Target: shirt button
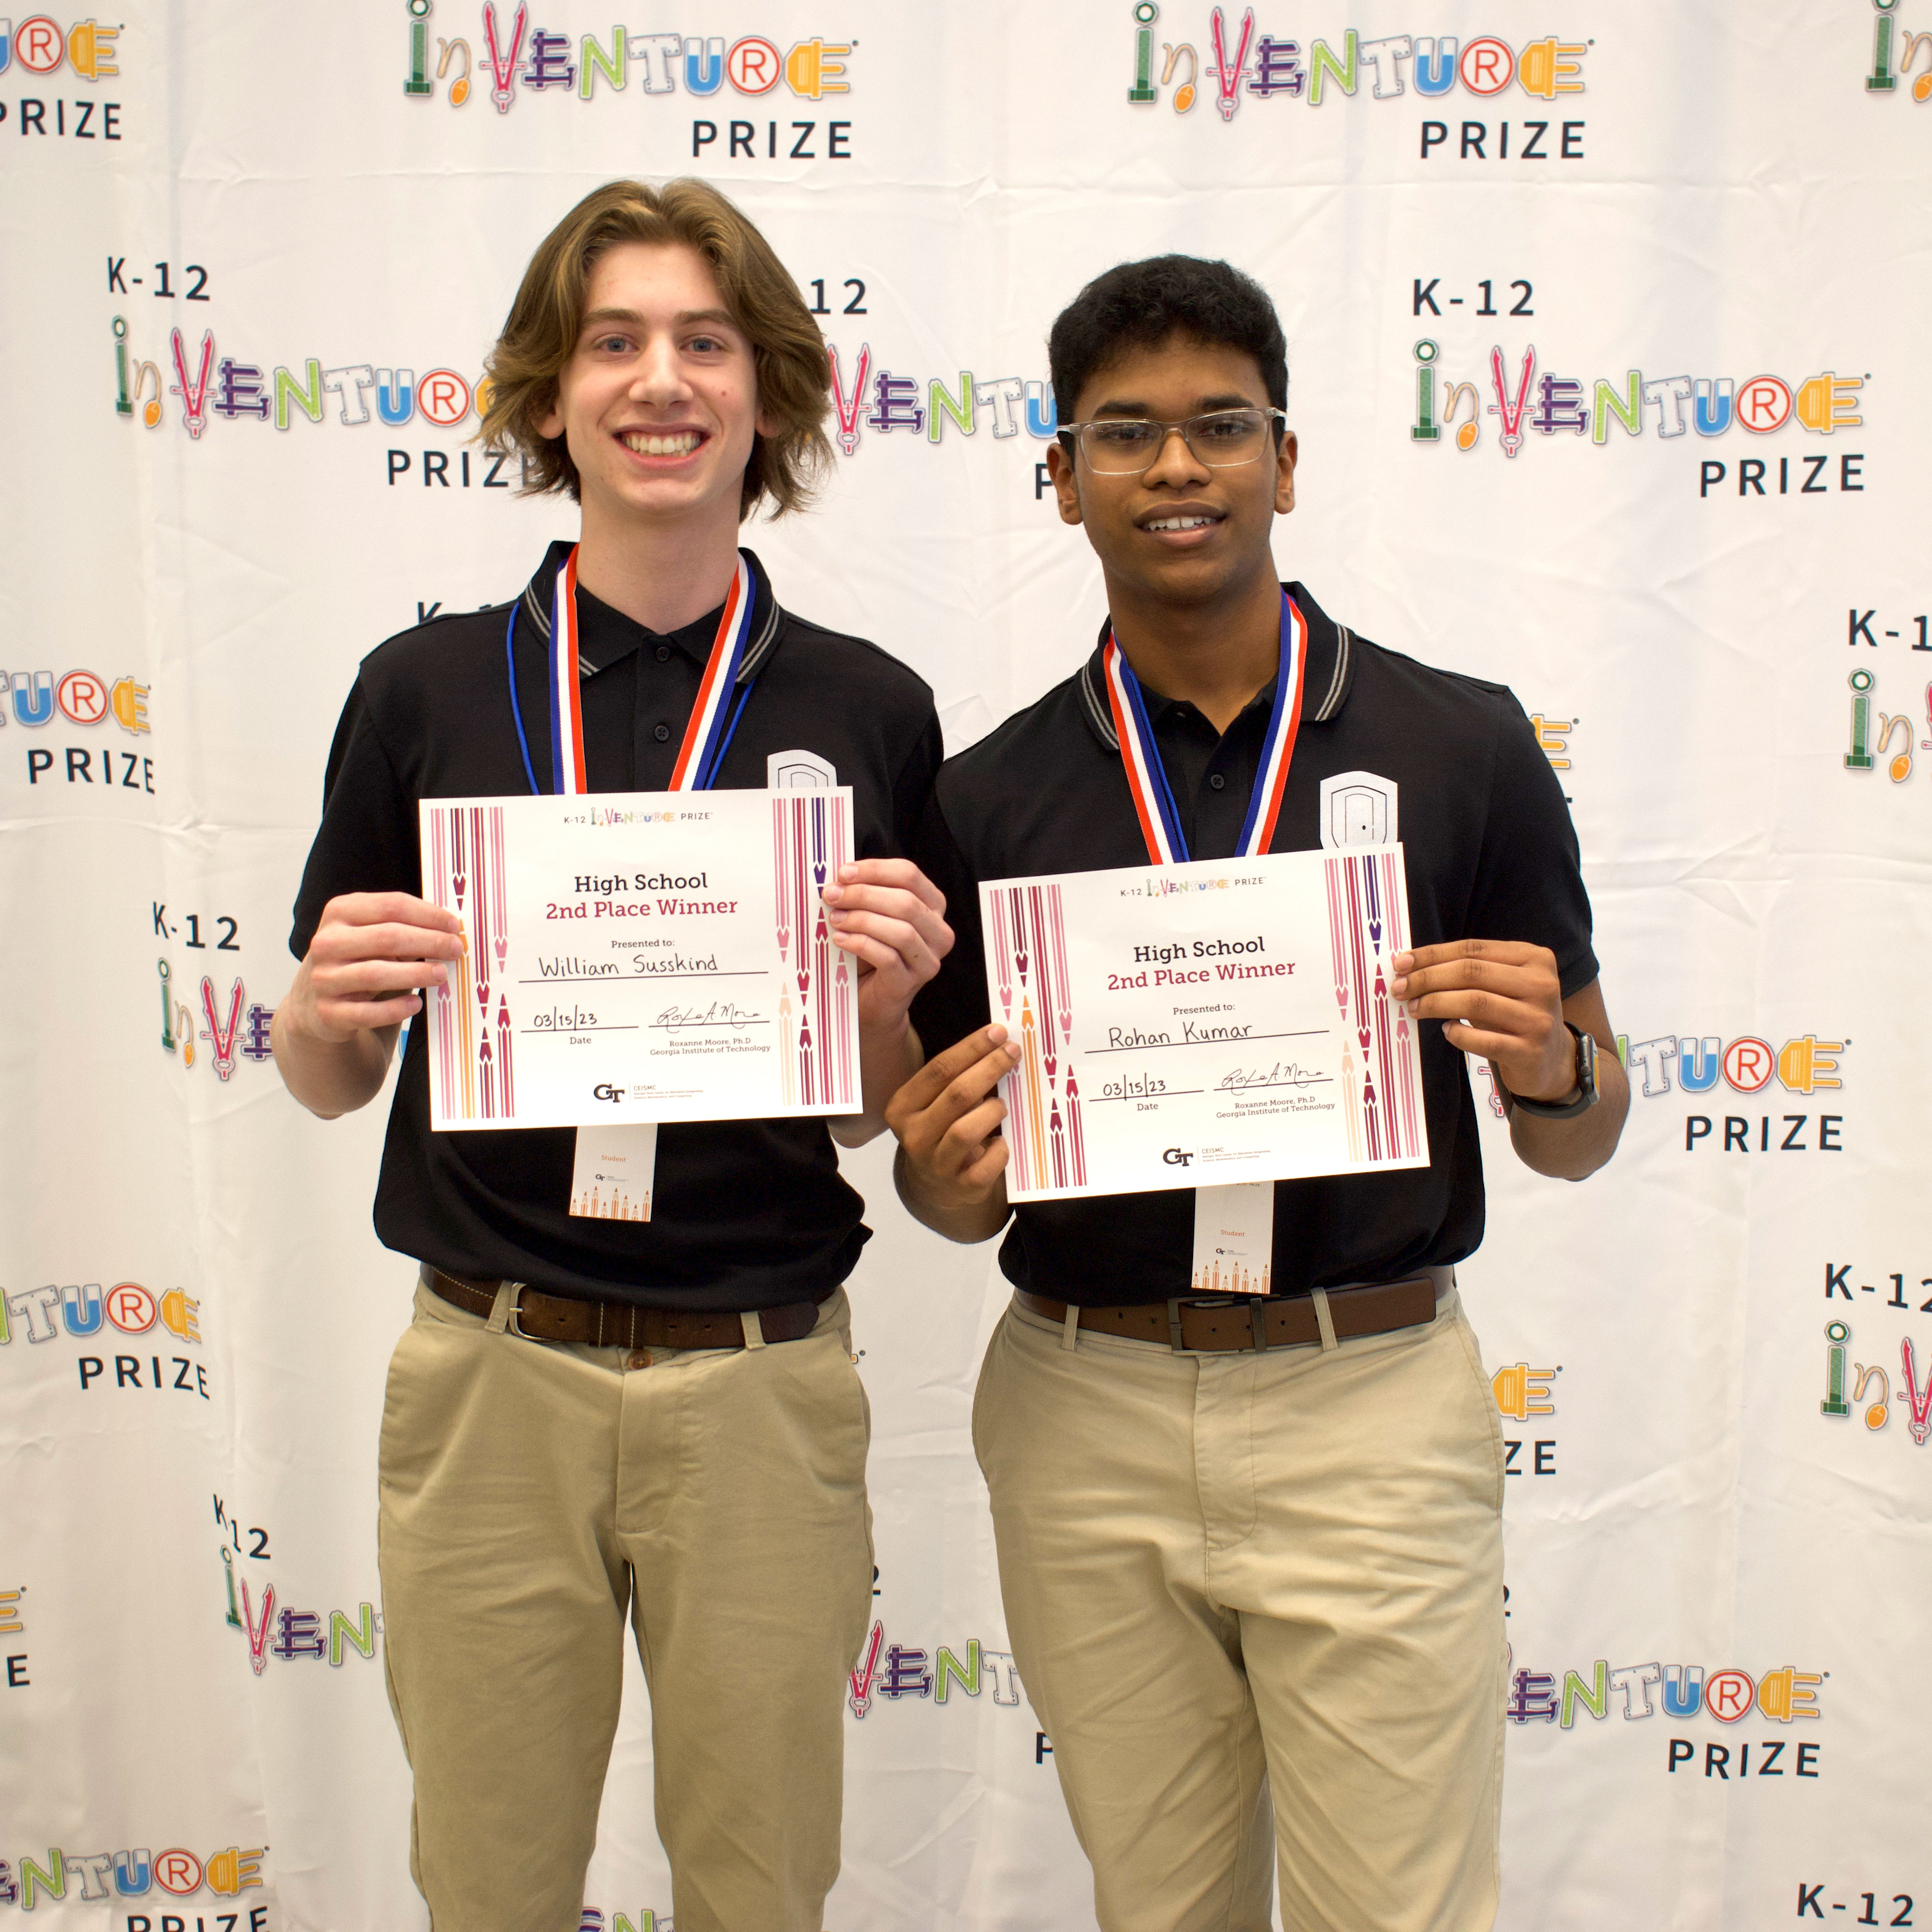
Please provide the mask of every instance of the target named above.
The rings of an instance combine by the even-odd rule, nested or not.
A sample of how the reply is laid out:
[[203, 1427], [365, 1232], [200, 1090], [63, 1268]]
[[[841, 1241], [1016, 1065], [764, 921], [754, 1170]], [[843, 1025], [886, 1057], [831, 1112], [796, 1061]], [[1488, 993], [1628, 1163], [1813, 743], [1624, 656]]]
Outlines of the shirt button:
[[651, 1364], [652, 1358], [648, 1352], [642, 1350], [634, 1350], [627, 1355], [625, 1365], [627, 1370], [634, 1370], [648, 1367]]
[[671, 654], [670, 649], [668, 646], [661, 644], [656, 649], [656, 658], [658, 662], [668, 662]]
[[654, 728], [654, 736], [658, 742], [667, 742], [670, 735], [670, 730], [668, 724], [660, 722]]
[[1217, 791], [1222, 790], [1226, 782], [1222, 774], [1216, 772], [1210, 775], [1208, 782], [1210, 788]]

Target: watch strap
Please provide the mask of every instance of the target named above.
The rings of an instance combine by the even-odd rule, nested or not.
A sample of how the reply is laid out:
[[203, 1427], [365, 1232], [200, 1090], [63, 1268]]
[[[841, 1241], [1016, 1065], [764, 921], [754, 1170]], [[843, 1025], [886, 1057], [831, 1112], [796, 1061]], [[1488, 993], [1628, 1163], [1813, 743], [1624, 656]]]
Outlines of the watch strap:
[[1599, 1096], [1594, 1067], [1596, 1045], [1594, 1039], [1566, 1019], [1564, 1023], [1576, 1040], [1576, 1094], [1569, 1100], [1552, 1102], [1532, 1100], [1506, 1090], [1508, 1106], [1535, 1118], [1558, 1120], [1575, 1118], [1594, 1105]]

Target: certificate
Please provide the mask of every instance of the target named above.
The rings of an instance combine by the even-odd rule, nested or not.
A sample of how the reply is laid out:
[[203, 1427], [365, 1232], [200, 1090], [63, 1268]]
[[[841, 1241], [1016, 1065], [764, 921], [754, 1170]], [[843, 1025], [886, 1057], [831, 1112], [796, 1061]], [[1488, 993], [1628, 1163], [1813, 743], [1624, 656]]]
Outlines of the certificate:
[[850, 788], [788, 791], [724, 790], [423, 800], [420, 809], [424, 896], [460, 917], [466, 946], [446, 988], [430, 989], [425, 1010], [434, 1129], [457, 1131], [838, 1114], [860, 1109], [856, 970], [830, 938], [819, 890], [851, 856]]
[[1429, 1159], [1414, 1024], [1386, 990], [1394, 956], [1408, 946], [1406, 873], [1400, 845], [1121, 868], [982, 884], [980, 888], [992, 1011], [1022, 1052], [1004, 1081], [1008, 1197], [1016, 1202], [1426, 1166]]

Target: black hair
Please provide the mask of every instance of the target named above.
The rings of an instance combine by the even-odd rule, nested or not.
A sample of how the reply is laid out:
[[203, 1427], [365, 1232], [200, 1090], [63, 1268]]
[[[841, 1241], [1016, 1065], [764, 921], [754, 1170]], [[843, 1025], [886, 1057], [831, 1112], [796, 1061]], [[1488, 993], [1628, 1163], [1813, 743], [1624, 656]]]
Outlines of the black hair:
[[1094, 374], [1130, 349], [1156, 346], [1177, 334], [1209, 346], [1237, 349], [1252, 355], [1258, 364], [1271, 404], [1285, 410], [1288, 386], [1285, 338], [1273, 304], [1258, 283], [1227, 262], [1175, 254], [1119, 265], [1091, 280], [1056, 319], [1048, 338], [1049, 365], [1058, 418], [1062, 424], [1072, 420], [1080, 394]]

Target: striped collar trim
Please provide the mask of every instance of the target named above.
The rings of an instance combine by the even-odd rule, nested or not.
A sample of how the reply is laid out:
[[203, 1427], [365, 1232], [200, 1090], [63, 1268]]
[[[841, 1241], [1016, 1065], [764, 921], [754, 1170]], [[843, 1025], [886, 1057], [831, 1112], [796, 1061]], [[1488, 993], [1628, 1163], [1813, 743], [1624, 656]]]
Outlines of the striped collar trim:
[[[1107, 750], [1118, 754], [1120, 748], [1107, 693], [1101, 652], [1096, 650], [1084, 664], [1080, 674], [1079, 687], [1083, 711], [1088, 724]], [[1334, 717], [1345, 700], [1351, 680], [1354, 639], [1348, 626], [1334, 625], [1336, 640], [1332, 668], [1319, 704], [1304, 712], [1304, 724], [1323, 724]], [[1306, 613], [1312, 606], [1298, 586], [1289, 586]], [[1312, 682], [1306, 688], [1312, 697]]]
[[[773, 595], [769, 579], [754, 555], [751, 554], [754, 583], [765, 606], [764, 615], [748, 645], [734, 681], [734, 688], [747, 685], [758, 674], [776, 649], [784, 614]], [[547, 644], [551, 629], [550, 594], [556, 573], [571, 548], [568, 544], [555, 543], [524, 590], [520, 600], [522, 620], [533, 626], [538, 637]], [[586, 682], [597, 674], [597, 668], [580, 659], [579, 679]]]

